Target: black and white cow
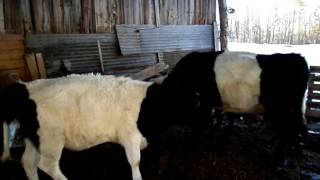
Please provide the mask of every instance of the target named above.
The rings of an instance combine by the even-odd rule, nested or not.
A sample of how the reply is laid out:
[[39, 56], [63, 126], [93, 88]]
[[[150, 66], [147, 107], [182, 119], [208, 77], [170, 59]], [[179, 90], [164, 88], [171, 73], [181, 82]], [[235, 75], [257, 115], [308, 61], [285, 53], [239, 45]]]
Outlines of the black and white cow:
[[[74, 150], [83, 150], [105, 142], [112, 142], [120, 144], [124, 147], [128, 161], [132, 169], [132, 178], [137, 180], [142, 178], [139, 170], [140, 156], [140, 151], [147, 146], [147, 139], [151, 139], [155, 131], [173, 123], [174, 117], [186, 121], [196, 116], [197, 108], [197, 100], [193, 93], [178, 87], [172, 87], [134, 80], [129, 78], [88, 74], [89, 75], [72, 75], [65, 77], [53, 79], [42, 79], [26, 83], [20, 82], [8, 88], [1, 97], [0, 118], [2, 122], [9, 122], [15, 118], [19, 121], [22, 133], [25, 139], [26, 148], [22, 158], [22, 163], [28, 179], [38, 179], [37, 171], [38, 167], [54, 179], [67, 179], [60, 170], [59, 162], [63, 148]], [[9, 157], [8, 141], [6, 141], [2, 159]]]
[[265, 119], [271, 120], [276, 130], [281, 144], [286, 144], [291, 142], [304, 128], [302, 108], [303, 101], [307, 85], [309, 70], [306, 61], [301, 55], [295, 54], [284, 54], [260, 55], [244, 52], [196, 52], [189, 54], [180, 60], [170, 75], [163, 83], [167, 85], [178, 85], [185, 88], [191, 89], [199, 94], [201, 114], [204, 120], [207, 116], [207, 123], [212, 124], [210, 116], [213, 108], [219, 108], [226, 112], [236, 113], [263, 114]]

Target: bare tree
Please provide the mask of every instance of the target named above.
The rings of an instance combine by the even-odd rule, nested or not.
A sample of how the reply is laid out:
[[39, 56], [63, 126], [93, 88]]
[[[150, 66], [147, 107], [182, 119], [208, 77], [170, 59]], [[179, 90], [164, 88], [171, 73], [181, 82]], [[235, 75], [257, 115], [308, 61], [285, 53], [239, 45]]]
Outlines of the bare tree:
[[250, 9], [250, 6], [247, 7], [247, 14], [244, 18], [242, 15], [239, 19], [237, 16], [231, 16], [230, 20], [229, 33], [229, 38], [235, 41], [242, 42], [267, 43], [278, 43], [293, 44], [316, 43], [320, 43], [320, 5], [316, 8], [314, 8], [314, 12], [310, 11], [311, 10], [306, 11], [305, 8], [304, 0], [296, 0], [297, 5], [295, 8], [284, 11], [279, 8], [275, 7], [273, 13], [270, 13], [267, 17], [263, 17], [258, 10]]

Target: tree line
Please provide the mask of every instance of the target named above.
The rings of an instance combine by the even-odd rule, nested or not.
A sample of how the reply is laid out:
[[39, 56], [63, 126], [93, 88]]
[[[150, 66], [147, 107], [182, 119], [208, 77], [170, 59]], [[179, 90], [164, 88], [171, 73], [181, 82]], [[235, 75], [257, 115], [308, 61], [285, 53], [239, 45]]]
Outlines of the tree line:
[[320, 4], [313, 12], [309, 12], [302, 7], [285, 12], [279, 10], [279, 8], [275, 8], [267, 17], [258, 12], [258, 10], [251, 10], [247, 7], [247, 15], [242, 18], [237, 17], [237, 15], [230, 14], [228, 22], [228, 35], [229, 41], [243, 42], [258, 43], [281, 44], [320, 44]]

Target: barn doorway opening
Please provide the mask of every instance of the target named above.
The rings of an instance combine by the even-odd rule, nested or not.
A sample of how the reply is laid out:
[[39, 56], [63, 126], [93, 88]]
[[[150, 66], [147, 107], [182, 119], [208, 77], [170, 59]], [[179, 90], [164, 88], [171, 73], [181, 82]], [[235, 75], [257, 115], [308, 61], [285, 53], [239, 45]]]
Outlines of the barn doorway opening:
[[234, 9], [234, 12], [228, 14], [228, 50], [245, 51], [250, 51], [256, 53], [268, 54], [277, 53], [292, 53], [290, 52], [301, 53], [307, 60], [309, 65], [320, 66], [320, 59], [317, 51], [320, 49], [320, 1], [316, 0], [277, 0], [261, 1], [249, 0], [245, 1], [231, 0], [227, 0], [228, 9]]

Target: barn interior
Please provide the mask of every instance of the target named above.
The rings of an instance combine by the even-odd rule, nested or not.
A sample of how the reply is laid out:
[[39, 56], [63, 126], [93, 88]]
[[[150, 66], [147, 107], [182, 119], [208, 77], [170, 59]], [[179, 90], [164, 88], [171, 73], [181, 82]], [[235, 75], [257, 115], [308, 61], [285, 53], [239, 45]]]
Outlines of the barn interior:
[[[107, 75], [126, 76], [145, 81], [161, 81], [172, 69], [181, 58], [192, 51], [209, 51], [224, 50], [227, 45], [227, 12], [232, 13], [224, 0], [212, 1], [208, 0], [96, 0], [0, 0], [0, 90], [18, 80], [29, 81], [45, 78], [53, 78], [75, 73], [99, 73]], [[143, 179], [204, 179], [309, 179], [320, 179], [320, 66], [310, 66], [310, 73], [305, 113], [308, 132], [297, 146], [289, 148], [287, 163], [280, 167], [275, 163], [274, 153], [275, 145], [274, 133], [268, 123], [243, 115], [237, 116], [232, 126], [226, 117], [221, 125], [216, 127], [213, 136], [202, 136], [197, 143], [189, 142], [193, 135], [190, 127], [172, 126], [165, 133], [159, 134], [160, 140], [141, 152], [140, 168]], [[131, 170], [122, 147], [116, 144], [107, 143], [79, 152], [64, 150], [60, 163], [62, 171], [69, 179], [131, 179]], [[11, 149], [12, 157], [9, 161], [0, 163], [0, 179], [16, 180], [27, 179], [20, 162], [24, 147], [23, 141], [19, 135], [19, 124], [11, 123]], [[51, 179], [39, 169], [40, 179]], [[1, 140], [3, 135], [1, 130]]]

